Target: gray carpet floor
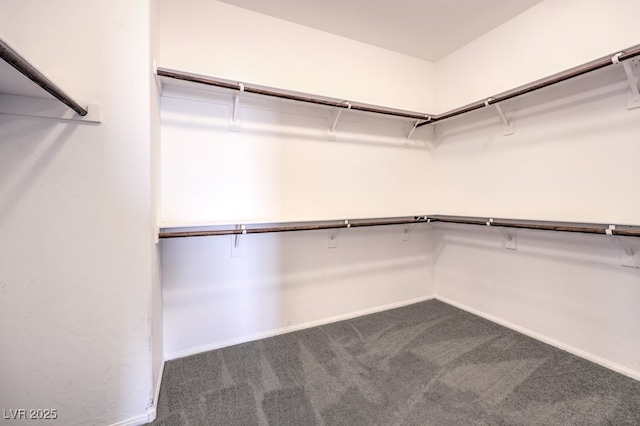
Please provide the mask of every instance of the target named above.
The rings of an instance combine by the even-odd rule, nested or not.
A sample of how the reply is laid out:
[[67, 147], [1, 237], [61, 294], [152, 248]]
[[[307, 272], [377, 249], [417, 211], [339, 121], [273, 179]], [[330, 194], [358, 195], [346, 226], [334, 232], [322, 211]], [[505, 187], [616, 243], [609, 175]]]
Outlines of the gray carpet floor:
[[436, 300], [191, 356], [166, 363], [155, 425], [451, 425], [640, 425], [640, 382], [619, 374]]

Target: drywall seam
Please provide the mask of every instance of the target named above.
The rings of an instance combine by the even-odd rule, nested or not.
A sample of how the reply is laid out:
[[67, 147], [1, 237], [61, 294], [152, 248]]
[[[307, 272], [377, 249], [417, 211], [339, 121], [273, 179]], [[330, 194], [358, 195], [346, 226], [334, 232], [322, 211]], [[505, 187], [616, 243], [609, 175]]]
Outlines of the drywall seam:
[[585, 351], [546, 336], [497, 317], [488, 314], [484, 312], [444, 297], [438, 296], [436, 293], [435, 299], [473, 314], [488, 320], [545, 343], [602, 366], [606, 368], [640, 381], [640, 372], [628, 368], [602, 358]]
[[214, 350], [239, 344], [271, 337], [323, 325], [371, 314], [385, 311], [410, 305], [434, 299], [434, 295], [430, 295], [403, 301], [384, 305], [372, 308], [307, 322], [258, 333], [201, 346], [171, 353], [165, 355], [165, 360], [167, 361], [185, 357], [208, 351]]

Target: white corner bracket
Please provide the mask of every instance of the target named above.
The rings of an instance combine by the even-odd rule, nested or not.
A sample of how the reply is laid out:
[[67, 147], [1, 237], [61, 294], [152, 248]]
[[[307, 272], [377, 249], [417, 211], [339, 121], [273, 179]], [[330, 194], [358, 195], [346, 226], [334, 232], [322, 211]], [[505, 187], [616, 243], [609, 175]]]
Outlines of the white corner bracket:
[[[335, 130], [341, 115], [344, 108], [340, 107], [341, 108], [336, 108], [332, 110], [331, 118], [333, 118], [333, 124], [328, 130], [327, 136], [327, 140], [332, 141], [336, 141], [336, 135]], [[346, 109], [351, 109], [351, 103], [345, 101]]]
[[240, 104], [239, 106], [240, 98], [240, 93], [244, 91], [244, 84], [239, 82], [239, 91], [233, 94], [233, 102], [230, 120], [229, 130], [239, 132], [241, 129], [241, 123], [239, 117], [239, 112]]
[[619, 59], [623, 52], [619, 52], [611, 58], [613, 64], [617, 64], [621, 63], [623, 67], [626, 75], [630, 90], [627, 94], [627, 109], [631, 109], [640, 108], [640, 92], [638, 86], [637, 78], [633, 72], [633, 68], [639, 68], [640, 63], [636, 57], [629, 60], [622, 62], [622, 64]]
[[513, 120], [510, 122], [507, 118], [502, 109], [498, 103], [491, 104], [492, 98], [488, 98], [485, 102], [485, 106], [487, 107], [491, 105], [494, 105], [501, 120], [503, 124], [503, 136], [511, 135], [514, 133], [513, 126]]

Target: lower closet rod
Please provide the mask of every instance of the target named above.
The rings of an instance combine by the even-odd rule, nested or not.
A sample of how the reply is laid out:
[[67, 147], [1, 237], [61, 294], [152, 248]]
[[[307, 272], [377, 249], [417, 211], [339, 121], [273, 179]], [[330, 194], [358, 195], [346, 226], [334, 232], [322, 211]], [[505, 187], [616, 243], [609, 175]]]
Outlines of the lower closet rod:
[[447, 216], [429, 216], [425, 215], [399, 218], [371, 220], [361, 219], [308, 224], [285, 224], [269, 226], [241, 228], [229, 229], [181, 231], [160, 231], [159, 238], [171, 238], [213, 236], [300, 231], [378, 226], [435, 222], [476, 225], [496, 227], [554, 231], [623, 236], [640, 237], [640, 227], [624, 225], [580, 224], [565, 222], [548, 222], [520, 221], [509, 219], [499, 219], [475, 217]]
[[428, 220], [426, 216], [414, 216], [410, 217], [388, 219], [370, 220], [370, 221], [361, 219], [351, 220], [346, 220], [338, 222], [334, 221], [322, 223], [290, 225], [284, 224], [275, 226], [238, 229], [210, 230], [186, 231], [162, 231], [158, 234], [160, 238], [170, 238], [227, 235], [250, 234], [280, 232], [301, 231], [331, 229], [379, 226], [390, 225], [424, 223]]
[[430, 222], [437, 222], [476, 225], [509, 228], [540, 230], [594, 234], [627, 236], [640, 237], [640, 227], [635, 227], [627, 225], [623, 225], [579, 224], [567, 222], [535, 222], [519, 221], [508, 219], [499, 219], [471, 217], [447, 216], [429, 216]]

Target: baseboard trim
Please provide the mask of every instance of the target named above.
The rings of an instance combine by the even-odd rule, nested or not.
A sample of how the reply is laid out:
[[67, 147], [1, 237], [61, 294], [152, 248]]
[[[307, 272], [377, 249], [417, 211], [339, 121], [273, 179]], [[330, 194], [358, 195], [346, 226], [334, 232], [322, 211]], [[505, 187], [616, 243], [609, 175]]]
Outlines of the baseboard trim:
[[155, 384], [154, 397], [152, 405], [147, 411], [148, 422], [151, 422], [156, 419], [157, 415], [157, 409], [159, 398], [162, 379], [164, 370], [165, 362], [163, 361]]
[[147, 411], [147, 414], [145, 414], [125, 420], [115, 423], [114, 423], [109, 426], [137, 426], [144, 425], [150, 422], [149, 416]]
[[169, 354], [165, 354], [166, 361], [182, 358], [200, 353], [249, 342], [314, 327], [367, 315], [418, 303], [434, 299], [436, 296], [426, 296], [380, 306], [312, 321], [249, 335], [197, 347], [175, 352]]
[[159, 397], [160, 388], [163, 375], [164, 365], [163, 361], [160, 371], [155, 387], [154, 392], [154, 399], [151, 406], [147, 409], [146, 414], [138, 416], [109, 425], [110, 426], [136, 426], [145, 425], [155, 420], [157, 416], [157, 409]]
[[560, 349], [582, 358], [590, 361], [634, 379], [640, 381], [640, 372], [633, 370], [572, 346], [548, 337], [544, 335], [502, 319], [463, 304], [441, 296], [435, 296], [435, 299], [503, 326]]

